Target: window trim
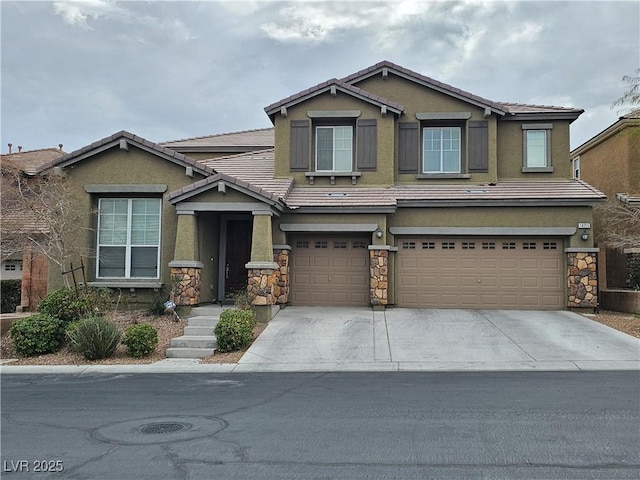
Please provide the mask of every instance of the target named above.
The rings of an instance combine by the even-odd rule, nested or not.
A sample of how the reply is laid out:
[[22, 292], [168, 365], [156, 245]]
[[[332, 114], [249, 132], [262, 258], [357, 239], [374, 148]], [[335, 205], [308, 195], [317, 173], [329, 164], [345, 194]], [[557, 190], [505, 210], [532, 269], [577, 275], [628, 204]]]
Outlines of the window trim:
[[[159, 280], [161, 273], [161, 255], [162, 233], [162, 218], [163, 214], [162, 203], [162, 199], [158, 197], [100, 197], [98, 200], [96, 238], [96, 261], [95, 270], [96, 280], [140, 281], [151, 280]], [[125, 245], [116, 245], [125, 248], [124, 276], [100, 276], [100, 251], [101, 247], [109, 247], [115, 245], [101, 245], [100, 240], [101, 204], [102, 200], [127, 200], [127, 224], [126, 241]], [[159, 203], [158, 226], [158, 240], [157, 245], [132, 245], [131, 242], [133, 200], [154, 200]], [[131, 253], [132, 247], [154, 247], [157, 249], [156, 266], [157, 264], [156, 276], [148, 277], [135, 277], [131, 276]]]
[[[522, 124], [523, 138], [523, 160], [522, 173], [549, 173], [554, 171], [552, 164], [551, 152], [552, 154], [551, 146], [552, 140], [551, 132], [553, 128], [553, 124]], [[538, 131], [544, 132], [545, 136], [545, 166], [528, 166], [528, 133]]]
[[[457, 175], [462, 174], [463, 162], [463, 128], [458, 125], [422, 125], [421, 160], [422, 162], [420, 172], [421, 175]], [[438, 130], [442, 133], [446, 130], [452, 130], [455, 129], [458, 131], [458, 166], [457, 170], [451, 171], [447, 171], [443, 170], [444, 166], [444, 162], [443, 153], [446, 151], [441, 144], [440, 153], [440, 170], [436, 170], [430, 171], [426, 170], [426, 163], [425, 136], [427, 131], [433, 131]], [[441, 136], [441, 142], [443, 141]]]

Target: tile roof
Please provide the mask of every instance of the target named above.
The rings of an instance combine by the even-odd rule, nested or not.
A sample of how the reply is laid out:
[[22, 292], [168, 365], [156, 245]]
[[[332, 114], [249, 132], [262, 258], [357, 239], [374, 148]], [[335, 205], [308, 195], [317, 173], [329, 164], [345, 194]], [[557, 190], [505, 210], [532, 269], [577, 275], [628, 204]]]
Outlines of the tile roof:
[[590, 202], [604, 200], [606, 195], [591, 186], [579, 180], [566, 180], [547, 182], [502, 182], [490, 185], [467, 185], [463, 184], [447, 185], [406, 185], [383, 188], [352, 187], [348, 188], [294, 187], [285, 202], [290, 208], [313, 207], [377, 207], [402, 205], [403, 203], [420, 202], [435, 204], [442, 203], [458, 203], [462, 204], [487, 202], [498, 203], [504, 201], [509, 203], [562, 202]]
[[426, 84], [440, 91], [478, 103], [488, 106], [500, 112], [504, 113], [504, 106], [500, 103], [492, 101], [452, 86], [421, 74], [388, 61], [381, 61], [381, 62], [342, 78], [341, 81], [352, 84], [376, 74], [386, 68], [420, 83]]
[[293, 184], [293, 179], [274, 179], [274, 148], [270, 149], [228, 156], [207, 160], [200, 160], [200, 162], [216, 172], [235, 177], [256, 187], [262, 189], [279, 198], [285, 199]]
[[264, 108], [265, 112], [270, 116], [279, 112], [281, 107], [294, 105], [314, 96], [330, 91], [333, 85], [338, 90], [379, 106], [385, 106], [396, 113], [400, 113], [404, 111], [405, 107], [395, 102], [334, 78], [304, 90], [272, 104]]
[[57, 159], [40, 166], [35, 173], [39, 173], [50, 168], [72, 164], [96, 153], [103, 147], [109, 148], [112, 143], [115, 147], [115, 143], [121, 139], [125, 139], [141, 148], [145, 148], [150, 150], [169, 160], [182, 165], [194, 167], [203, 174], [209, 174], [214, 173], [192, 158], [168, 148], [123, 130], [65, 155]]
[[573, 113], [580, 114], [584, 112], [584, 110], [571, 107], [565, 107], [542, 105], [535, 105], [516, 103], [502, 103], [510, 114], [542, 113]]
[[266, 148], [275, 146], [275, 140], [274, 127], [266, 128], [224, 133], [163, 142], [159, 143], [159, 145], [171, 148], [186, 147], [226, 147], [231, 146], [262, 147]]
[[12, 165], [30, 175], [34, 175], [42, 165], [49, 163], [58, 159], [65, 155], [65, 152], [58, 148], [46, 148], [42, 149], [39, 149], [0, 155], [0, 162], [7, 162]]

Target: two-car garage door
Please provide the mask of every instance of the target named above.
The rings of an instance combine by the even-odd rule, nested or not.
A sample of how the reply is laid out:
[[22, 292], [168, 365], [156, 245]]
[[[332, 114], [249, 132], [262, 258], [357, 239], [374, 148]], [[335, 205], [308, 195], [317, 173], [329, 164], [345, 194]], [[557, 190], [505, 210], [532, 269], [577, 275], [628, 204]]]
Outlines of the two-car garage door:
[[404, 307], [512, 309], [563, 309], [563, 269], [561, 244], [558, 239], [470, 238], [438, 238], [419, 237], [398, 239], [398, 266], [397, 305]]

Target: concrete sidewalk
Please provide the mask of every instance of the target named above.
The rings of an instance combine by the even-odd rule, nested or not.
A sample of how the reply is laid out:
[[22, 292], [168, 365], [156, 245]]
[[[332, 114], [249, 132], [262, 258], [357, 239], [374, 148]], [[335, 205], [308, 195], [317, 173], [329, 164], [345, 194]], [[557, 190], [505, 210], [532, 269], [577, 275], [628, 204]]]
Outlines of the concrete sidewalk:
[[113, 373], [186, 373], [368, 371], [567, 371], [594, 370], [640, 370], [640, 340], [571, 312], [446, 310], [419, 310], [398, 308], [376, 311], [366, 308], [287, 307], [274, 318], [237, 364], [200, 364], [198, 360], [172, 359], [145, 365], [20, 366], [4, 365], [0, 367], [1, 374], [26, 373], [84, 374]]

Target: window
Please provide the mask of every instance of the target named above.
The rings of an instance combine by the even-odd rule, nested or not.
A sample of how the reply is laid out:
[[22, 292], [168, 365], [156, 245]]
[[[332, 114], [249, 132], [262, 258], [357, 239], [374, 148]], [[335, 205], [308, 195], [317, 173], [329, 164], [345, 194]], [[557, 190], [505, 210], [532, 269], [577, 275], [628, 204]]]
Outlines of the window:
[[459, 173], [461, 166], [461, 127], [429, 127], [423, 129], [423, 173]]
[[104, 198], [99, 200], [98, 213], [98, 239], [97, 243], [98, 257], [98, 278], [159, 278], [159, 273], [161, 199], [147, 198], [126, 199], [122, 198], [110, 199]]
[[495, 242], [483, 242], [482, 245], [482, 249], [487, 250], [495, 250], [496, 247]]
[[316, 129], [316, 171], [352, 171], [353, 160], [353, 128], [350, 126], [318, 126]]
[[308, 249], [309, 247], [309, 241], [303, 240], [298, 240], [296, 243], [296, 248], [301, 248]]
[[580, 157], [578, 156], [572, 160], [573, 172], [573, 178], [576, 179], [580, 179]]
[[546, 250], [556, 250], [557, 248], [557, 243], [555, 242], [544, 242], [543, 245], [543, 249]]
[[415, 242], [410, 242], [404, 241], [406, 242], [402, 242], [402, 248], [405, 249], [415, 249], [416, 245], [415, 246]]
[[353, 241], [352, 245], [352, 249], [367, 249], [368, 247], [368, 246], [367, 242], [361, 241]]
[[328, 247], [328, 242], [326, 241], [316, 241], [314, 247], [314, 248], [319, 249], [327, 249]]
[[465, 250], [471, 250], [475, 249], [475, 242], [462, 242], [462, 249]]
[[7, 271], [16, 271], [17, 269], [16, 264], [11, 263], [7, 263], [6, 265], [5, 263], [4, 270]]
[[536, 242], [523, 242], [523, 244], [522, 246], [524, 250], [535, 250], [536, 248]]
[[345, 241], [334, 241], [334, 248], [337, 249], [346, 249], [347, 247], [347, 242]]
[[516, 249], [516, 245], [515, 242], [503, 242], [502, 245], [502, 249], [505, 250], [514, 250]]
[[455, 249], [455, 242], [442, 242], [442, 249], [444, 250]]
[[523, 172], [552, 172], [551, 151], [550, 141], [553, 124], [522, 124], [523, 133], [524, 154]]
[[431, 250], [435, 249], [435, 242], [422, 242], [422, 249], [426, 249]]

